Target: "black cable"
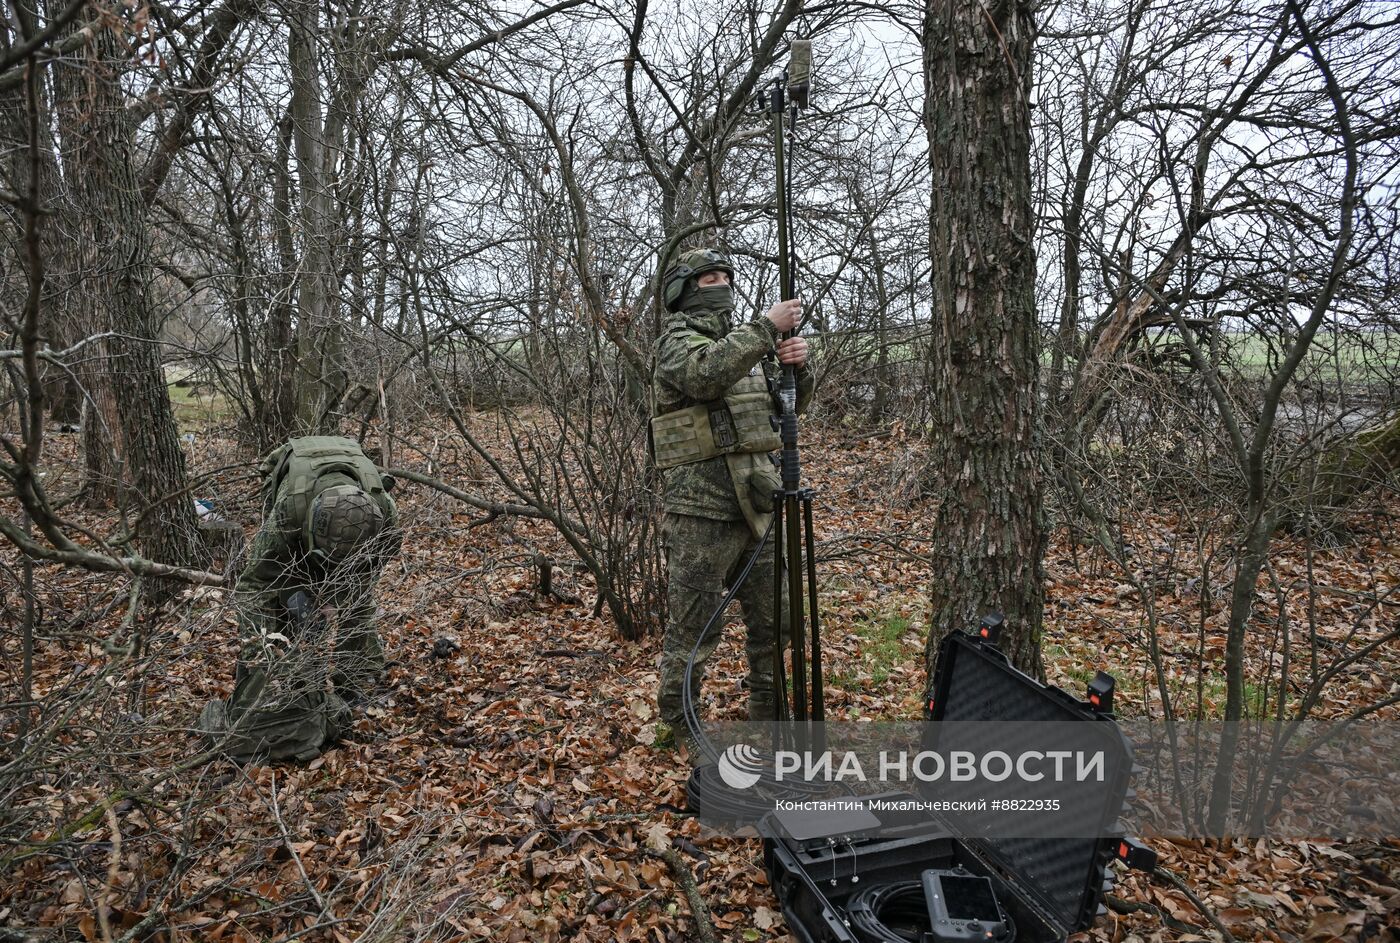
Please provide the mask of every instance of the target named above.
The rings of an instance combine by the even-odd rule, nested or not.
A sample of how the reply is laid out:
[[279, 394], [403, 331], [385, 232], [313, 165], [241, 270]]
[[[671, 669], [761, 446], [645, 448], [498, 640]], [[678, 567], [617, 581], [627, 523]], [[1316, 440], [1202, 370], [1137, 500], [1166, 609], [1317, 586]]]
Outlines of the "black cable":
[[[682, 705], [683, 717], [690, 736], [711, 764], [718, 763], [719, 754], [705, 733], [702, 722], [694, 707], [691, 680], [699, 651], [708, 635], [744, 584], [763, 550], [772, 530], [772, 518], [743, 569], [699, 634], [686, 662], [682, 690]], [[777, 631], [782, 632], [779, 625]], [[779, 618], [776, 612], [774, 618]]]
[[910, 881], [867, 887], [853, 897], [847, 907], [851, 928], [861, 943], [918, 943], [931, 929], [925, 897], [921, 881]]
[[[847, 906], [851, 929], [862, 943], [917, 943], [933, 932], [922, 881], [907, 881], [868, 887], [852, 897]], [[1005, 930], [992, 943], [1014, 943], [1016, 932], [1014, 921], [1003, 911]]]
[[752, 786], [741, 790], [731, 787], [721, 779], [718, 764], [705, 764], [693, 769], [687, 782], [687, 799], [692, 811], [705, 814], [706, 818], [725, 824], [753, 824], [772, 811], [779, 800], [797, 802], [815, 799], [826, 795], [832, 790], [832, 784], [794, 780], [775, 781], [770, 774]]
[[[733, 789], [721, 779], [718, 766], [720, 754], [706, 733], [695, 704], [691, 679], [700, 648], [750, 574], [771, 535], [773, 525], [771, 521], [736, 580], [702, 629], [686, 661], [682, 690], [682, 707], [685, 723], [693, 741], [708, 761], [692, 769], [687, 785], [687, 797], [691, 809], [717, 821], [732, 823], [752, 823], [774, 808], [775, 799], [798, 800], [824, 794], [831, 789], [831, 784], [798, 780], [776, 781], [771, 765], [754, 786], [741, 790]], [[775, 629], [780, 633], [783, 627], [778, 625]]]

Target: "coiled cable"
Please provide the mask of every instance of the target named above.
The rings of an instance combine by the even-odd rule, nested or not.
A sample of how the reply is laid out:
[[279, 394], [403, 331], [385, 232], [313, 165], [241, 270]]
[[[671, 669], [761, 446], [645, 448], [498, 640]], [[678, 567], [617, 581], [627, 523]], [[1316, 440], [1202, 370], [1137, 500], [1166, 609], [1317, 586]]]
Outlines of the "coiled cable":
[[[925, 892], [921, 881], [906, 881], [868, 887], [852, 897], [847, 905], [851, 928], [862, 943], [918, 943], [932, 932]], [[1005, 928], [1002, 934], [994, 938], [994, 943], [1014, 943], [1016, 932], [1014, 921], [1004, 910]]]
[[923, 887], [920, 881], [908, 881], [867, 887], [851, 898], [847, 906], [851, 929], [862, 943], [918, 943], [931, 929]]

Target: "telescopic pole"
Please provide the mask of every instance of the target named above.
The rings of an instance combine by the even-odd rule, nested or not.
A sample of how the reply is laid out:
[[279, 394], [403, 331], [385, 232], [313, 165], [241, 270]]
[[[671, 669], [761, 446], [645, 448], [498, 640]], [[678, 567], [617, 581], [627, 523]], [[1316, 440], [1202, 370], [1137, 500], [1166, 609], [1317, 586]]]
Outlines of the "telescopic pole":
[[[784, 364], [778, 395], [781, 410], [777, 418], [781, 442], [780, 463], [782, 491], [775, 495], [774, 613], [782, 613], [782, 584], [787, 583], [787, 636], [792, 646], [793, 704], [792, 719], [803, 722], [824, 720], [824, 708], [812, 524], [812, 491], [802, 488], [798, 442], [796, 367]], [[774, 80], [768, 94], [767, 108], [772, 122], [776, 175], [776, 218], [781, 300], [797, 297], [791, 227], [791, 196], [787, 157], [789, 134], [798, 117], [798, 106], [788, 95], [789, 77], [786, 72]], [[774, 650], [775, 683], [778, 687], [779, 720], [786, 720], [786, 688], [783, 667], [783, 636], [779, 631]], [[811, 662], [809, 667], [807, 618], [803, 607], [810, 607]], [[783, 340], [796, 335], [796, 330], [783, 333]]]

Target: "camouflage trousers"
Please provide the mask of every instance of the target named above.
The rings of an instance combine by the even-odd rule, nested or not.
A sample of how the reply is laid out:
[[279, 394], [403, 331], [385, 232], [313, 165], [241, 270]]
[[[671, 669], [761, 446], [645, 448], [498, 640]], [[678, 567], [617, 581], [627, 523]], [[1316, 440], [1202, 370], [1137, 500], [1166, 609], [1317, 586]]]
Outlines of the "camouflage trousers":
[[[667, 557], [669, 619], [663, 643], [658, 698], [659, 717], [680, 735], [685, 729], [682, 706], [685, 665], [704, 626], [752, 554], [758, 542], [745, 521], [724, 521], [667, 513], [663, 528], [663, 542]], [[746, 651], [748, 667], [749, 719], [766, 720], [776, 717], [776, 694], [774, 682], [774, 645], [782, 620], [775, 618], [773, 588], [773, 540], [772, 535], [737, 595], [747, 629]], [[692, 698], [698, 703], [703, 668], [724, 634], [722, 621], [700, 646], [691, 678]]]
[[[289, 618], [265, 616], [240, 620], [243, 644], [235, 676], [235, 688], [226, 709], [228, 729], [224, 751], [241, 762], [255, 758], [307, 760], [319, 754], [326, 744], [338, 738], [349, 716], [344, 702], [353, 698], [383, 673], [385, 657], [369, 611], [351, 611], [352, 619], [344, 621], [336, 635], [333, 667], [324, 652], [328, 634], [324, 618], [313, 617], [300, 624]], [[329, 679], [335, 693], [326, 691]]]

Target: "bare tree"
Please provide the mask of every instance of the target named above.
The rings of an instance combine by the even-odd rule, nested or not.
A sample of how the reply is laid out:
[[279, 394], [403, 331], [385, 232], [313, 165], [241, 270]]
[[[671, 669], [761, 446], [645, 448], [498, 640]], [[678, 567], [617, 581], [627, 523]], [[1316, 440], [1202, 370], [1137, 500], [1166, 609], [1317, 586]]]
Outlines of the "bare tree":
[[930, 253], [933, 266], [934, 328], [929, 350], [935, 406], [929, 447], [940, 501], [936, 531], [947, 538], [934, 544], [931, 627], [926, 655], [931, 677], [938, 644], [946, 633], [973, 625], [981, 614], [994, 608], [1006, 614], [1010, 630], [1004, 644], [1018, 667], [1039, 675], [1044, 542], [1037, 386], [1039, 338], [1034, 302], [1035, 269], [1031, 239], [1030, 128], [1031, 52], [1035, 28], [1030, 3], [1009, 2], [990, 11], [976, 0], [926, 6], [923, 36], [927, 102], [925, 118], [934, 185]]

